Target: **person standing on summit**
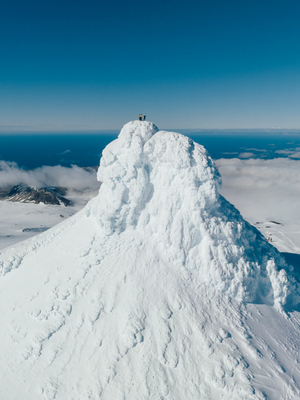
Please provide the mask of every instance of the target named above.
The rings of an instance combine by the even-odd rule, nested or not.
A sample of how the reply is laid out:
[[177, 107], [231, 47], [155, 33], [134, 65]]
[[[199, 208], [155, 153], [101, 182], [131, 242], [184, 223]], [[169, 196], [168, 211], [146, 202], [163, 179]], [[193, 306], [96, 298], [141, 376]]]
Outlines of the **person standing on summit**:
[[141, 113], [139, 116], [139, 120], [142, 121], [143, 115]]

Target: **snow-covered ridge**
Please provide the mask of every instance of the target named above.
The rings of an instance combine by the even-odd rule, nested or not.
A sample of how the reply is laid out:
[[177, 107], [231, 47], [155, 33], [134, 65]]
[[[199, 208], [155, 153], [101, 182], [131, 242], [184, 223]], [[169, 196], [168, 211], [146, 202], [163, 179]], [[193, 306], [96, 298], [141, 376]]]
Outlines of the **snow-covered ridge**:
[[56, 205], [73, 206], [73, 202], [64, 197], [66, 195], [67, 189], [65, 188], [47, 187], [37, 188], [29, 186], [23, 184], [19, 184], [11, 188], [7, 193], [0, 195], [0, 200], [6, 200], [14, 202], [33, 203], [38, 204], [40, 203]]

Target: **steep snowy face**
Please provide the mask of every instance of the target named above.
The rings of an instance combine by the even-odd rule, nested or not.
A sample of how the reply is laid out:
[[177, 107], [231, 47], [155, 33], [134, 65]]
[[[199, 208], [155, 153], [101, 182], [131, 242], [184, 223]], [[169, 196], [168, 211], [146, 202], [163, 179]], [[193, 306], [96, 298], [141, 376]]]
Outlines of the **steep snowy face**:
[[97, 177], [102, 183], [98, 198], [91, 207], [91, 214], [95, 216], [105, 235], [121, 234], [125, 231], [132, 230], [132, 234], [153, 248], [153, 253], [157, 254], [167, 265], [181, 267], [189, 273], [196, 273], [200, 275], [200, 281], [226, 293], [240, 301], [253, 302], [264, 302], [270, 304], [285, 304], [293, 286], [288, 282], [285, 263], [273, 247], [268, 245], [258, 231], [244, 221], [239, 212], [217, 192], [222, 181], [217, 168], [205, 149], [188, 138], [178, 133], [159, 131], [156, 126], [149, 122], [134, 121], [125, 125], [121, 131], [119, 137], [104, 150]]

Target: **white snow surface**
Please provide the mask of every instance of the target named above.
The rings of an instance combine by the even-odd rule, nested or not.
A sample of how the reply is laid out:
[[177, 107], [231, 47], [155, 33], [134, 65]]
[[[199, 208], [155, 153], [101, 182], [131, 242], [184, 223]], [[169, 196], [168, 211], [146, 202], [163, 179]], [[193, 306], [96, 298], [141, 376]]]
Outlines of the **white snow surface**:
[[219, 194], [221, 178], [214, 163], [204, 148], [182, 134], [160, 131], [151, 122], [133, 121], [124, 126], [118, 138], [104, 149], [97, 177], [102, 183], [99, 193], [83, 210], [48, 231], [3, 251], [0, 256], [0, 308], [2, 324], [0, 331], [0, 391], [2, 399], [62, 399], [194, 400], [223, 399], [300, 399], [299, 313], [295, 309], [299, 301], [297, 280], [277, 250], [253, 227], [244, 220], [236, 209]]
[[[6, 200], [0, 200], [0, 213], [1, 217], [0, 232], [0, 251], [19, 242], [36, 235], [36, 232], [31, 228], [45, 228], [52, 227], [67, 218], [73, 215], [84, 207], [90, 199], [97, 195], [97, 191], [77, 192], [73, 191], [69, 191], [67, 197], [68, 199], [73, 201], [74, 206], [68, 207], [61, 205], [37, 204], [31, 203], [13, 202]], [[24, 231], [24, 229], [28, 229], [32, 229], [29, 231]]]

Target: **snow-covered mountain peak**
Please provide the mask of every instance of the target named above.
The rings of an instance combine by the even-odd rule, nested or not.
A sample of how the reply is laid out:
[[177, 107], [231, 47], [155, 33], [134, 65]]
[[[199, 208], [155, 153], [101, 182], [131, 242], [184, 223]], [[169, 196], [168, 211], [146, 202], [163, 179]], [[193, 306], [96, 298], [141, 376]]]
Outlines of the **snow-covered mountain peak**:
[[[169, 198], [167, 207], [179, 208], [184, 197], [192, 196], [194, 200], [199, 198], [204, 208], [206, 201], [216, 201], [217, 187], [220, 183], [220, 176], [216, 167], [204, 148], [183, 135], [176, 133], [160, 131], [150, 122], [134, 121], [125, 125], [117, 139], [107, 146], [103, 153], [98, 174], [98, 180], [102, 182], [99, 200], [101, 213], [100, 222], [108, 234], [131, 227], [136, 227], [140, 219], [141, 213], [145, 220], [145, 213], [150, 217], [147, 205], [156, 203], [158, 209], [165, 195]], [[166, 218], [171, 217], [172, 210], [168, 209]], [[199, 188], [202, 192], [199, 197]], [[102, 207], [105, 202], [106, 207]], [[173, 203], [178, 203], [176, 207]]]
[[141, 121], [137, 120], [135, 121], [131, 121], [124, 125], [124, 127], [122, 128], [118, 137], [124, 143], [131, 143], [131, 142], [134, 138], [139, 137], [143, 142], [144, 143], [150, 139], [159, 129], [151, 122], [147, 121]]
[[290, 305], [299, 301], [294, 281], [280, 255], [257, 230], [244, 221], [239, 212], [219, 194], [220, 176], [214, 163], [204, 148], [183, 135], [160, 131], [151, 123], [136, 121], [125, 125], [118, 138], [104, 150], [97, 178], [102, 182], [99, 194], [85, 208], [73, 217], [42, 234], [0, 253], [0, 313], [2, 320], [0, 335], [0, 391], [9, 399], [36, 400], [94, 399], [153, 400], [209, 400], [222, 399], [227, 400], [300, 399], [299, 317], [297, 312], [285, 314], [281, 308], [287, 301]]
[[269, 304], [285, 304], [292, 287], [286, 276], [285, 263], [276, 250], [266, 242], [260, 233], [243, 219], [238, 211], [218, 193], [221, 178], [216, 166], [204, 147], [194, 142], [186, 136], [172, 132], [160, 131], [152, 124], [147, 122], [134, 121], [125, 125], [117, 139], [106, 147], [103, 153], [97, 177], [102, 183], [98, 197], [91, 207], [91, 213], [96, 219], [106, 235], [118, 235], [125, 231], [132, 231], [132, 235], [152, 246], [168, 264], [182, 267], [190, 273], [198, 274], [199, 283], [205, 283], [226, 293], [240, 301], [253, 302], [265, 302]]

